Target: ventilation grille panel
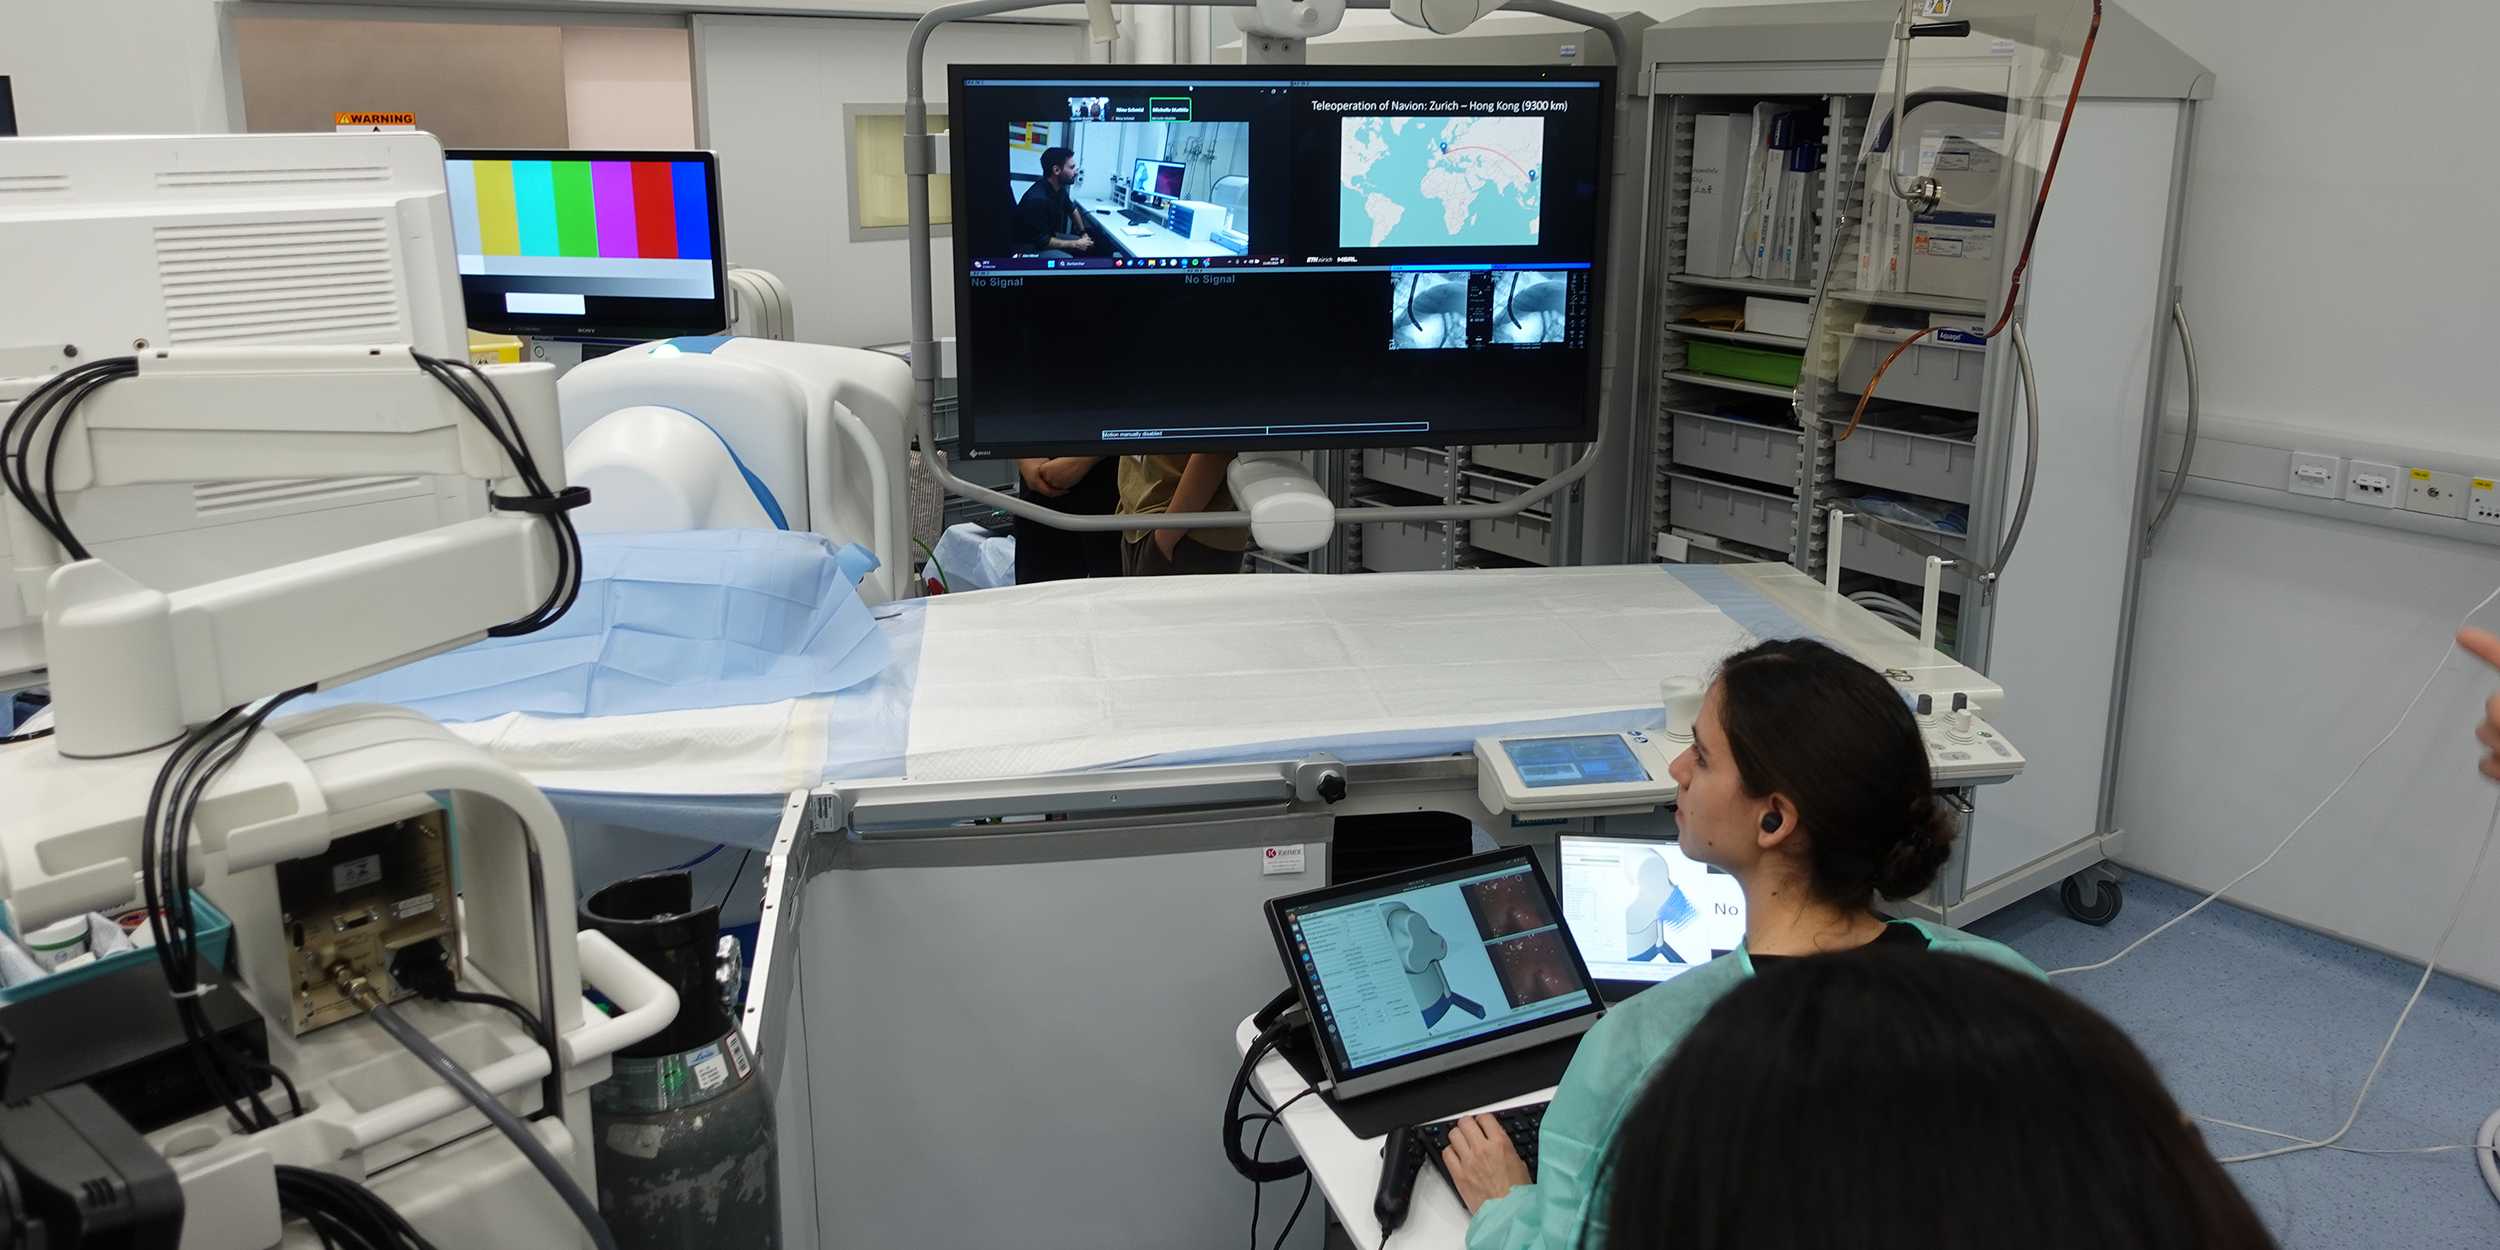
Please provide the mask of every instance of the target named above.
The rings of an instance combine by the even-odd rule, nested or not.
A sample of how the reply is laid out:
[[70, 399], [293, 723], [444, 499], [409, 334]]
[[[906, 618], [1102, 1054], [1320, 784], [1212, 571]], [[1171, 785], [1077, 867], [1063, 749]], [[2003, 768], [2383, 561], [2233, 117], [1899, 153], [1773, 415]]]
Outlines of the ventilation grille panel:
[[36, 194], [60, 194], [68, 192], [71, 186], [70, 179], [63, 174], [16, 174], [12, 175], [0, 175], [0, 197]]
[[195, 510], [202, 521], [276, 506], [343, 505], [370, 502], [376, 492], [426, 489], [423, 479], [404, 475], [334, 479], [270, 479], [196, 484], [193, 488]]
[[156, 186], [165, 190], [380, 183], [390, 177], [387, 167], [380, 165], [348, 165], [215, 170], [191, 169], [161, 171], [156, 176]]
[[366, 217], [273, 222], [159, 226], [155, 232], [158, 270], [166, 308], [169, 340], [174, 345], [282, 340], [290, 342], [358, 342], [393, 336], [401, 326], [394, 257], [384, 222]]

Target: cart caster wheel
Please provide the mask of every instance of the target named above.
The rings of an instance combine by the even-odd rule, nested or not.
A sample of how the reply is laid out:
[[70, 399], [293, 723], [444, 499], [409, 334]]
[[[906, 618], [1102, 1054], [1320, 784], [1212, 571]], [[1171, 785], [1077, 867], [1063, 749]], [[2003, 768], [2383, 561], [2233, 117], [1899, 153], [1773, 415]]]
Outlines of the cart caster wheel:
[[2065, 910], [2073, 919], [2092, 926], [2106, 926], [2119, 915], [2123, 907], [2124, 895], [2121, 883], [2107, 880], [2095, 880], [2092, 900], [2087, 904], [2082, 883], [2083, 877], [2079, 875], [2067, 878], [2061, 885], [2060, 898]]

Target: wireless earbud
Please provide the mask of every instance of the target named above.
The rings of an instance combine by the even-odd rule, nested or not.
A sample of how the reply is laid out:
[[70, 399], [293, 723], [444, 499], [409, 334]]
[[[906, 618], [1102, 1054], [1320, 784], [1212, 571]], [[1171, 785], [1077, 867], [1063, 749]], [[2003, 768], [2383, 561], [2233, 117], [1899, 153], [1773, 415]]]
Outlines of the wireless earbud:
[[1760, 826], [1764, 833], [1773, 833], [1778, 831], [1784, 823], [1784, 817], [1777, 809], [1764, 813], [1761, 819]]

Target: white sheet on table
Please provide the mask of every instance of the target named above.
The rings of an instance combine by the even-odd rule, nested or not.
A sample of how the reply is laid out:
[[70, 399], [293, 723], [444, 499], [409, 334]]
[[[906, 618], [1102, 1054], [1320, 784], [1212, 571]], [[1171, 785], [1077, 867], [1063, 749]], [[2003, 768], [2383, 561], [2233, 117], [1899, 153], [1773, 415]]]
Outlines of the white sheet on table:
[[683, 795], [745, 795], [778, 793], [817, 784], [823, 777], [829, 713], [838, 695], [749, 705], [588, 718], [546, 717], [517, 713], [449, 727], [545, 789]]
[[1227, 747], [1352, 736], [1389, 730], [1548, 719], [1658, 705], [1663, 677], [1703, 675], [1754, 636], [1679, 582], [1651, 566], [1341, 577], [1250, 576], [1066, 582], [936, 599], [928, 607], [908, 742], [909, 776], [932, 781], [1062, 771]]

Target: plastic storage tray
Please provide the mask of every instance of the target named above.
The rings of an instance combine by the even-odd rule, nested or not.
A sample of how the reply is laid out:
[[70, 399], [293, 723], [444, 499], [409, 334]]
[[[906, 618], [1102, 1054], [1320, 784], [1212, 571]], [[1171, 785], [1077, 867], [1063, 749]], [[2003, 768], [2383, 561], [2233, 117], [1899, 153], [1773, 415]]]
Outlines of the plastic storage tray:
[[[1986, 354], [1983, 348], [1921, 341], [1902, 354], [1885, 374], [1877, 398], [1972, 412], [1980, 410]], [[1878, 366], [1898, 345], [1897, 341], [1874, 337], [1855, 337], [1846, 348], [1839, 376], [1839, 389], [1854, 395], [1863, 395]]]
[[[1837, 444], [1834, 454], [1834, 475], [1842, 481], [1967, 504], [1974, 496], [1975, 445], [1968, 440], [1862, 425], [1848, 439]], [[1683, 436], [1678, 428], [1679, 453]]]
[[1444, 496], [1447, 486], [1448, 455], [1444, 449], [1429, 447], [1391, 447], [1367, 449], [1362, 454], [1361, 467], [1363, 476], [1377, 482], [1436, 497]]
[[[1468, 541], [1470, 546], [1544, 566], [1553, 562], [1551, 546], [1552, 522], [1550, 513], [1533, 509], [1507, 518], [1469, 522]], [[1526, 489], [1526, 485], [1479, 473], [1467, 473], [1462, 486], [1468, 499], [1497, 502], [1514, 497]]]
[[1793, 497], [1681, 473], [1669, 473], [1670, 520], [1674, 526], [1775, 551], [1791, 550], [1797, 502]]
[[1687, 369], [1694, 372], [1781, 387], [1794, 387], [1799, 379], [1804, 358], [1798, 353], [1742, 346], [1706, 340], [1694, 340], [1687, 344]]
[[1359, 561], [1364, 568], [1376, 572], [1408, 572], [1441, 570], [1448, 566], [1450, 553], [1446, 525], [1396, 522], [1362, 525], [1359, 543]]
[[[1842, 569], [1883, 577], [1915, 587], [1924, 585], [1926, 556], [1878, 532], [1855, 516], [1844, 524], [1841, 561]], [[1967, 552], [1967, 537], [1906, 525], [1902, 526], [1929, 534], [1940, 546], [1959, 555]], [[1944, 569], [1940, 584], [1944, 593], [1961, 594], [1965, 581], [1957, 569]]]
[[1480, 466], [1540, 479], [1550, 476], [1554, 472], [1553, 459], [1554, 446], [1550, 444], [1506, 444], [1502, 445], [1479, 445], [1472, 449], [1472, 462]]
[[1672, 460], [1677, 464], [1794, 489], [1799, 479], [1801, 436], [1798, 430], [1689, 411], [1673, 410]]

